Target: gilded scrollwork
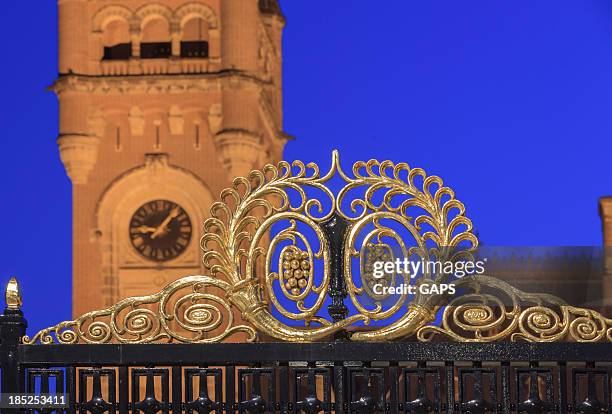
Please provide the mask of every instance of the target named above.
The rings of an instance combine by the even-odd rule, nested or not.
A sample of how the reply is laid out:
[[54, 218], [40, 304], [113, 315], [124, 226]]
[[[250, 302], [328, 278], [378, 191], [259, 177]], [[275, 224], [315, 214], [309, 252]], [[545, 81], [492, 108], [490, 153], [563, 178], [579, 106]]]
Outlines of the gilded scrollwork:
[[606, 318], [596, 311], [570, 306], [555, 296], [544, 294], [533, 294], [520, 291], [503, 281], [489, 276], [470, 276], [456, 283], [457, 288], [466, 290], [461, 295], [457, 295], [443, 310], [441, 324], [423, 326], [417, 332], [417, 340], [426, 342], [433, 340], [436, 336], [459, 342], [485, 342], [502, 341], [555, 342], [566, 341], [589, 342], [612, 341], [612, 319]]
[[[320, 226], [334, 214], [336, 202], [333, 192], [326, 184], [334, 175], [333, 170], [321, 177], [318, 166], [312, 163], [305, 165], [298, 160], [290, 164], [283, 161], [277, 166], [267, 165], [260, 171], [253, 171], [249, 177], [235, 179], [233, 188], [222, 192], [222, 203], [213, 204], [210, 219], [205, 222], [206, 235], [201, 239], [204, 252], [204, 264], [213, 277], [220, 277], [233, 285], [227, 299], [240, 310], [242, 318], [254, 325], [259, 332], [277, 339], [289, 341], [312, 341], [324, 339], [360, 320], [365, 320], [366, 316], [358, 314], [333, 323], [318, 314], [327, 296], [330, 274], [327, 241]], [[282, 253], [308, 252], [308, 278], [304, 278], [306, 284], [301, 289], [297, 278], [291, 277], [284, 281], [284, 269], [272, 270], [271, 265], [279, 246]], [[304, 224], [313, 232], [319, 246], [314, 253], [309, 240], [296, 230], [296, 222]], [[272, 307], [287, 319], [304, 323], [304, 327], [289, 325], [273, 315], [265, 298], [270, 300]], [[296, 305], [296, 311], [288, 310], [285, 304], [278, 299], [276, 285], [281, 294]], [[287, 223], [291, 225], [268, 240], [273, 226], [279, 226]], [[322, 274], [318, 275], [312, 259], [319, 259], [322, 263]], [[256, 272], [264, 262], [264, 278], [257, 277]], [[310, 295], [315, 295], [314, 303], [307, 305], [305, 299]], [[293, 283], [292, 278], [298, 285], [287, 291], [287, 283]], [[299, 240], [304, 248], [299, 250], [295, 242]]]
[[[372, 224], [374, 228], [366, 237], [373, 235], [385, 237], [397, 246], [397, 250], [405, 258], [415, 255], [425, 260], [433, 258], [440, 261], [453, 260], [468, 256], [478, 245], [478, 240], [472, 233], [472, 223], [465, 215], [464, 205], [456, 199], [453, 191], [443, 185], [442, 179], [436, 176], [428, 176], [421, 168], [411, 168], [405, 163], [394, 164], [390, 161], [371, 161], [354, 163], [352, 177], [340, 172], [347, 184], [338, 192], [336, 205], [339, 213], [353, 224], [346, 241], [347, 253], [345, 260], [346, 281], [350, 299], [359, 312], [374, 320], [383, 320], [394, 315], [400, 315], [397, 320], [384, 327], [375, 330], [356, 332], [351, 339], [359, 341], [379, 341], [399, 339], [414, 334], [419, 327], [434, 319], [435, 312], [441, 304], [443, 297], [436, 295], [425, 296], [417, 295], [408, 302], [406, 293], [396, 295], [396, 301], [384, 309], [380, 300], [376, 302], [374, 308], [366, 309], [362, 304], [363, 288], [355, 285], [351, 270], [351, 261], [364, 247], [357, 244], [361, 231], [367, 231], [367, 224]], [[445, 281], [443, 275], [425, 273], [420, 279], [440, 283]], [[402, 284], [412, 283], [404, 274]]]
[[[420, 237], [424, 241], [432, 241], [437, 249], [458, 247], [462, 242], [468, 243], [464, 250], [470, 250], [478, 246], [478, 240], [472, 232], [472, 221], [464, 215], [465, 207], [459, 200], [455, 199], [454, 191], [448, 187], [444, 186], [441, 178], [436, 176], [427, 176], [422, 168], [411, 168], [405, 163], [394, 164], [390, 161], [371, 160], [366, 162], [360, 161], [356, 162], [353, 167], [354, 178], [349, 178], [340, 168], [341, 176], [348, 182], [337, 194], [338, 212], [351, 221], [362, 219], [373, 212], [386, 211], [411, 220], [417, 231], [422, 231]], [[346, 213], [344, 207], [348, 194], [360, 188], [365, 190], [363, 197], [355, 197], [350, 202], [350, 213]], [[419, 215], [412, 220], [410, 211], [421, 211]]]
[[256, 333], [252, 326], [235, 324], [233, 312], [221, 293], [213, 293], [213, 291], [225, 292], [230, 288], [227, 283], [204, 276], [188, 276], [170, 284], [161, 291], [153, 295], [127, 298], [106, 309], [86, 313], [75, 320], [62, 322], [57, 325], [42, 330], [31, 338], [26, 336], [21, 341], [26, 344], [50, 344], [55, 342], [63, 344], [88, 343], [97, 344], [116, 342], [121, 343], [147, 343], [163, 341], [174, 342], [203, 343], [218, 342], [235, 334], [244, 333], [242, 340], [255, 341]]
[[[510, 341], [612, 341], [612, 321], [593, 311], [569, 306], [553, 296], [523, 293], [502, 281], [486, 276], [466, 277], [456, 282], [462, 293], [450, 299], [442, 294], [390, 294], [373, 291], [374, 281], [389, 287], [400, 284], [445, 283], [449, 275], [425, 271], [415, 281], [407, 274], [393, 273], [374, 280], [372, 263], [412, 257], [443, 262], [470, 259], [478, 244], [464, 206], [438, 176], [428, 176], [421, 168], [410, 168], [407, 164], [373, 160], [355, 163], [349, 175], [343, 170], [335, 151], [330, 170], [323, 175], [317, 165], [283, 161], [235, 179], [232, 186], [222, 192], [220, 201], [212, 205], [210, 218], [205, 221], [202, 240], [204, 276], [189, 276], [172, 283], [154, 295], [124, 299], [108, 309], [87, 313], [76, 319], [42, 330], [31, 338], [23, 337], [23, 343], [144, 343], [166, 341], [202, 343], [223, 341], [227, 338], [254, 341], [261, 335], [283, 341], [304, 342], [326, 340], [353, 325], [350, 341], [385, 341], [411, 338], [421, 341], [432, 341], [437, 337], [466, 342]], [[336, 278], [342, 278], [353, 312], [343, 320], [333, 320], [325, 306]], [[334, 253], [343, 266], [343, 274], [331, 269], [332, 248], [326, 224], [338, 217], [347, 223], [341, 242], [344, 256]], [[18, 307], [15, 292], [8, 292], [6, 302]], [[441, 324], [433, 323], [441, 312]], [[364, 330], [360, 326], [370, 324], [376, 325]]]

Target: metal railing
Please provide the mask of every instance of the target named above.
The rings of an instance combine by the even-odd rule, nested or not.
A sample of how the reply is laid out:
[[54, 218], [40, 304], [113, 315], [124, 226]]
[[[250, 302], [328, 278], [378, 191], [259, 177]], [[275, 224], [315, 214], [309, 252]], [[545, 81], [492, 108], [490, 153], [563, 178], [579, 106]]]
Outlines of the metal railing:
[[[64, 399], [64, 404], [54, 412], [78, 413], [158, 413], [232, 413], [237, 412], [322, 413], [406, 413], [572, 413], [592, 414], [610, 412], [610, 368], [612, 350], [609, 344], [557, 343], [490, 343], [486, 344], [397, 342], [379, 343], [332, 342], [328, 343], [117, 344], [53, 345], [46, 346], [18, 344], [27, 324], [19, 311], [7, 310], [0, 318], [3, 397], [12, 394], [56, 394]], [[2, 413], [29, 412], [25, 409], [8, 408], [4, 402]]]

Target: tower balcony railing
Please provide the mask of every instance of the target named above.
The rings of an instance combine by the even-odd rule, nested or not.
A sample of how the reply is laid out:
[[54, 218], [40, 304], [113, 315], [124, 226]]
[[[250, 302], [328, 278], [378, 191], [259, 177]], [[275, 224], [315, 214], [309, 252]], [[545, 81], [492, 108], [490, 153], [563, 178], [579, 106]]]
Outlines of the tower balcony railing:
[[180, 63], [181, 65], [181, 73], [190, 74], [200, 73], [204, 73], [209, 72], [211, 67], [210, 63], [208, 59], [198, 58], [183, 58]]
[[162, 58], [158, 58], [156, 59], [140, 59], [140, 66], [141, 74], [148, 75], [159, 75], [166, 74], [170, 73], [170, 60]]
[[124, 76], [129, 74], [129, 66], [130, 60], [103, 60], [101, 63], [101, 74], [105, 76]]
[[102, 61], [100, 64], [101, 74], [104, 76], [123, 76], [131, 74], [140, 75], [160, 75], [174, 73], [190, 74], [205, 73], [211, 71], [211, 63], [209, 59], [201, 58], [182, 58], [178, 59], [144, 59], [114, 60]]
[[208, 72], [215, 67], [215, 59], [210, 59], [209, 43], [205, 41], [182, 41], [180, 45], [180, 50], [173, 55], [172, 44], [168, 42], [146, 43], [140, 43], [140, 56], [134, 56], [132, 43], [119, 44], [111, 47], [105, 47], [100, 64], [100, 74], [104, 76], [149, 75], [178, 74], [185, 73], [191, 74]]

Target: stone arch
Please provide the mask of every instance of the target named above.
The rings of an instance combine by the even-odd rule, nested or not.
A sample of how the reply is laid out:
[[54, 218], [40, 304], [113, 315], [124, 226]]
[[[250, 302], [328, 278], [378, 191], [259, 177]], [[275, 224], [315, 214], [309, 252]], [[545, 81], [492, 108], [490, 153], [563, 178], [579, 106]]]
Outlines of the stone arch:
[[93, 19], [93, 31], [103, 31], [106, 26], [111, 22], [116, 20], [120, 20], [124, 21], [129, 25], [134, 15], [134, 13], [128, 8], [124, 6], [114, 5], [110, 5], [99, 10], [96, 14]]
[[152, 4], [146, 5], [138, 9], [135, 14], [139, 22], [139, 26], [141, 31], [147, 23], [151, 20], [156, 18], [160, 18], [165, 20], [170, 27], [173, 19], [173, 14], [171, 9], [165, 5], [154, 3], [156, 4]]
[[[192, 221], [193, 235], [187, 250], [179, 257], [168, 262], [169, 266], [188, 268], [197, 273], [201, 268], [201, 258], [199, 240], [202, 235], [202, 220], [208, 216], [210, 206], [214, 200], [212, 193], [206, 184], [199, 178], [187, 170], [169, 164], [167, 154], [152, 154], [147, 156], [144, 165], [134, 168], [119, 176], [104, 190], [96, 206], [94, 220], [96, 224], [95, 238], [100, 248], [103, 279], [105, 283], [102, 294], [106, 303], [114, 303], [121, 295], [122, 278], [126, 274], [124, 269], [132, 267], [142, 269], [142, 272], [153, 275], [157, 265], [139, 256], [131, 246], [129, 239], [129, 222], [133, 214], [141, 205], [156, 199], [167, 199], [177, 203], [186, 210]], [[171, 281], [169, 279], [157, 280], [152, 276], [151, 292], [155, 291], [158, 287]]]
[[192, 2], [194, 3], [188, 3], [180, 7], [175, 13], [176, 19], [179, 23], [181, 28], [192, 18], [201, 18], [208, 22], [209, 29], [218, 29], [218, 19], [213, 9], [202, 3]]

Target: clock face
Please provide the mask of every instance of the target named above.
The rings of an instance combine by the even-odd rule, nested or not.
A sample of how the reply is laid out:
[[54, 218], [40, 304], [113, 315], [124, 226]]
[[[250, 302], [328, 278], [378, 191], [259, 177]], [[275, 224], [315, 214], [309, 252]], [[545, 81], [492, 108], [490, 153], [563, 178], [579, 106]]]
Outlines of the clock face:
[[129, 230], [132, 245], [142, 256], [150, 260], [161, 262], [176, 258], [186, 249], [190, 242], [192, 235], [192, 227], [190, 219], [184, 209], [175, 203], [167, 200], [154, 200], [143, 205], [136, 211], [130, 221]]

